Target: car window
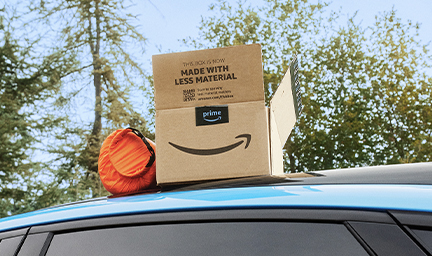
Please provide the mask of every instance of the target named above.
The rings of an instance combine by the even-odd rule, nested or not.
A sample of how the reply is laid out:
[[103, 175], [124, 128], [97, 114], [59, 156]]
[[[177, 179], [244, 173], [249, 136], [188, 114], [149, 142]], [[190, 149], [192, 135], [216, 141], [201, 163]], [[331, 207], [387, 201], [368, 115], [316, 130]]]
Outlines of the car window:
[[71, 255], [173, 255], [305, 255], [368, 255], [364, 249], [343, 224], [309, 223], [261, 222], [244, 222], [238, 223], [224, 222], [222, 223], [204, 223], [172, 224], [111, 228], [84, 231], [54, 235], [46, 256], [62, 255], [66, 256]]
[[421, 242], [427, 249], [430, 252], [432, 252], [432, 231], [430, 230], [411, 229], [411, 230]]
[[390, 224], [377, 223], [357, 222], [349, 222], [349, 225], [354, 228], [356, 233], [360, 236], [377, 255], [382, 255], [403, 256], [408, 255], [412, 256], [417, 255], [426, 255], [409, 237], [407, 234], [396, 225]]
[[39, 255], [44, 255], [43, 252], [45, 252], [46, 248], [48, 245], [52, 237], [52, 233], [44, 233], [29, 235], [27, 236], [19, 252], [18, 256], [31, 256], [35, 255], [35, 252], [39, 252], [44, 251]]
[[432, 253], [432, 212], [425, 212], [403, 211], [390, 211], [390, 214], [394, 216], [407, 230], [412, 235], [413, 239], [415, 239], [419, 242], [419, 246]]
[[0, 241], [0, 255], [3, 256], [14, 256], [23, 238], [23, 236], [18, 236], [16, 237], [4, 239]]

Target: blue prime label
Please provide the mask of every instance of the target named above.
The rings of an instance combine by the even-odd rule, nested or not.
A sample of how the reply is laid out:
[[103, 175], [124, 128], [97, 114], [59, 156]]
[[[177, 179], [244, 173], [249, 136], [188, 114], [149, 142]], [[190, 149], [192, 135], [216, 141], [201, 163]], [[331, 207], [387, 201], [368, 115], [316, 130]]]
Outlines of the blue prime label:
[[196, 126], [211, 125], [219, 124], [224, 123], [229, 123], [228, 107], [227, 105], [223, 105], [221, 106], [211, 106], [197, 107], [195, 108], [196, 116]]

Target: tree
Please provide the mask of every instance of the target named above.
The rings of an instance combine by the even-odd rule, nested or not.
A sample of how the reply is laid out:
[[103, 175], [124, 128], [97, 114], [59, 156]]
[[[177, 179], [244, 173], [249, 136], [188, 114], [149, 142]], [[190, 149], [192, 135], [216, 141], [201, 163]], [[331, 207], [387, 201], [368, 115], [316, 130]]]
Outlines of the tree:
[[419, 25], [410, 21], [404, 24], [396, 15], [396, 11], [392, 10], [376, 18], [376, 23], [370, 34], [370, 44], [368, 48], [370, 55], [368, 75], [370, 83], [370, 93], [376, 97], [371, 98], [374, 109], [378, 110], [374, 121], [380, 134], [379, 144], [380, 157], [388, 163], [432, 161], [432, 121], [431, 117], [432, 109], [432, 77], [424, 72], [431, 68], [431, 59], [428, 48], [417, 40]]
[[[51, 42], [58, 42], [49, 47], [55, 52], [62, 52], [69, 55], [70, 59], [79, 63], [80, 71], [62, 80], [63, 85], [61, 93], [56, 102], [58, 109], [66, 109], [63, 115], [68, 116], [69, 123], [64, 123], [62, 130], [63, 135], [56, 138], [64, 143], [55, 145], [48, 151], [57, 156], [52, 163], [51, 170], [56, 175], [56, 182], [59, 186], [66, 187], [74, 200], [89, 196], [98, 196], [106, 193], [101, 184], [99, 178], [97, 165], [100, 148], [104, 138], [115, 129], [131, 126], [141, 130], [149, 138], [155, 137], [147, 130], [146, 121], [130, 102], [129, 95], [130, 91], [139, 92], [136, 88], [144, 88], [145, 73], [127, 50], [130, 45], [134, 45], [143, 50], [145, 39], [131, 22], [136, 18], [128, 13], [123, 1], [95, 0], [49, 1], [35, 0], [30, 3], [30, 13], [37, 15], [37, 19], [31, 21], [38, 25], [44, 24], [47, 30], [43, 32], [52, 36]], [[93, 118], [88, 127], [82, 127], [82, 121], [69, 114], [74, 108], [73, 104], [79, 104], [75, 110], [76, 117], [82, 109], [81, 103], [86, 96], [88, 86], [93, 87]], [[80, 86], [73, 87], [74, 83]]]
[[17, 19], [12, 10], [5, 8], [0, 11], [0, 58], [0, 162], [0, 217], [32, 210], [49, 205], [46, 199], [50, 198], [46, 196], [49, 191], [39, 176], [43, 174], [43, 163], [32, 159], [33, 154], [37, 149], [37, 145], [40, 141], [38, 135], [52, 129], [62, 118], [52, 116], [39, 108], [40, 104], [51, 97], [59, 88], [58, 80], [62, 78], [68, 72], [74, 69], [74, 64], [64, 59], [61, 55], [55, 54], [40, 58], [34, 52], [34, 41], [14, 39], [12, 35], [16, 32], [11, 24], [13, 20]]
[[431, 60], [427, 46], [422, 45], [417, 41], [418, 25], [410, 22], [404, 24], [397, 18], [394, 9], [377, 17], [376, 24], [369, 28], [363, 28], [355, 22], [355, 16], [349, 19], [346, 26], [341, 25], [340, 13], [330, 12], [326, 3], [311, 4], [304, 0], [269, 0], [260, 8], [246, 7], [245, 2], [240, 0], [235, 7], [221, 0], [209, 8], [215, 12], [213, 16], [202, 19], [199, 39], [184, 39], [185, 43], [196, 48], [209, 48], [251, 43], [260, 43], [263, 49], [264, 83], [267, 104], [283, 76], [291, 57], [297, 52], [301, 64], [300, 77], [304, 107], [303, 112], [285, 146], [285, 169], [289, 172], [419, 161], [428, 161], [432, 160], [431, 140], [432, 136], [431, 123], [431, 77], [424, 71], [430, 67]]

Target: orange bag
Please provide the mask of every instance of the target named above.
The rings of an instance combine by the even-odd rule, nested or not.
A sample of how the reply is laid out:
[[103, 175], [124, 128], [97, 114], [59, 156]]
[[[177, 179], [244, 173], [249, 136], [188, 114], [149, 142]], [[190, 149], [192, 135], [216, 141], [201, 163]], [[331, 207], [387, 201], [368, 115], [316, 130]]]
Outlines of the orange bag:
[[114, 195], [138, 192], [147, 189], [156, 187], [156, 168], [155, 155], [156, 145], [150, 140], [145, 138], [138, 130], [131, 128], [117, 130], [107, 137], [102, 146], [100, 153], [98, 164], [98, 168], [101, 180], [106, 190]]

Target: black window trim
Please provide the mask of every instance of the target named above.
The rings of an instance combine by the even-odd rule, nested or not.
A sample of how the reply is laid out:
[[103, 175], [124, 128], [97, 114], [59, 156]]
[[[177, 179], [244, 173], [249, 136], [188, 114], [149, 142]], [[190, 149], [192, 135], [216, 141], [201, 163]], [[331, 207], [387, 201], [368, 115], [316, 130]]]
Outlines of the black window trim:
[[398, 222], [402, 225], [414, 227], [416, 226], [424, 228], [431, 228], [432, 230], [432, 212], [425, 212], [405, 211], [401, 211], [391, 210], [393, 211], [389, 211], [389, 214]]
[[150, 225], [168, 223], [184, 223], [224, 221], [295, 221], [342, 223], [349, 221], [361, 221], [381, 223], [395, 224], [392, 218], [385, 212], [359, 210], [329, 209], [316, 209], [227, 209], [199, 210], [176, 212], [150, 213], [103, 217], [88, 219], [77, 220], [31, 227], [29, 234], [34, 234], [48, 232], [69, 232], [81, 230], [109, 227], [137, 225]]
[[15, 250], [15, 254], [13, 255], [17, 255], [17, 254], [21, 248], [30, 230], [30, 228], [21, 228], [23, 229], [19, 229], [10, 231], [1, 232], [0, 235], [0, 243], [1, 241], [1, 240], [6, 239], [18, 237], [21, 237], [21, 239], [18, 245]]
[[[419, 242], [406, 225], [425, 225], [424, 220], [427, 219], [431, 220], [432, 213], [413, 212], [401, 211], [385, 211], [350, 209], [297, 208], [297, 209], [275, 208], [271, 209], [253, 208], [237, 209], [192, 209], [187, 211], [175, 212], [161, 212], [145, 213], [115, 216], [109, 216], [87, 219], [75, 220], [49, 224], [34, 226], [29, 229], [22, 229], [0, 233], [0, 237], [7, 238], [24, 234], [25, 235], [37, 234], [50, 232], [54, 235], [57, 234], [96, 229], [131, 226], [190, 223], [219, 222], [240, 222], [245, 221], [264, 222], [268, 221], [275, 222], [299, 222], [334, 223], [343, 224], [353, 235], [357, 240], [370, 255], [374, 255], [373, 251], [355, 230], [348, 224], [352, 221], [392, 224], [401, 227], [418, 246]], [[52, 239], [48, 239], [41, 253], [45, 254], [51, 240]], [[432, 220], [425, 224], [432, 226]], [[425, 253], [425, 247], [420, 245]]]
[[432, 255], [432, 250], [430, 250], [430, 246], [428, 246], [410, 229], [428, 230], [432, 231], [432, 212], [426, 212], [404, 211], [389, 211], [389, 214], [395, 221], [405, 232], [421, 249], [429, 254], [427, 255]]
[[29, 228], [24, 228], [15, 230], [0, 232], [0, 240], [1, 240], [18, 236], [26, 235], [29, 230]]

